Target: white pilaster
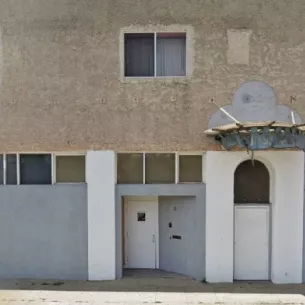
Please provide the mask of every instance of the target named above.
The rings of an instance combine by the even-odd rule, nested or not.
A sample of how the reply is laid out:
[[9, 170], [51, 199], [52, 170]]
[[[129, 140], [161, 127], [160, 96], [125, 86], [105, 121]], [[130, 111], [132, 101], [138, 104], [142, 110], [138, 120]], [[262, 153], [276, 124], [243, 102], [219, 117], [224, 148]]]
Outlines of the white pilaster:
[[218, 152], [208, 151], [206, 154], [205, 173], [206, 177], [206, 280], [209, 282], [233, 282], [233, 186], [234, 164], [231, 160], [233, 156], [231, 152]]
[[88, 276], [89, 280], [110, 280], [115, 279], [115, 195], [116, 173], [116, 161], [115, 152], [111, 151], [88, 151], [86, 159], [86, 176], [88, 195]]
[[272, 164], [275, 171], [275, 197], [272, 203], [272, 254], [271, 277], [272, 282], [277, 283], [302, 283], [303, 249], [303, 223], [304, 181], [304, 153], [300, 151], [283, 151], [281, 152], [268, 153], [269, 160]]

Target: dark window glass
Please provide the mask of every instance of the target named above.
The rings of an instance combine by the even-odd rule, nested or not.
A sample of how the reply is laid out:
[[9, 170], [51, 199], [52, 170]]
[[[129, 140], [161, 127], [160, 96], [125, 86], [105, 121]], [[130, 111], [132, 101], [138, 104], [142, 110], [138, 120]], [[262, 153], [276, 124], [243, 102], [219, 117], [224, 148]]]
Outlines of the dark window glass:
[[20, 184], [34, 184], [36, 185], [41, 184], [51, 184], [51, 154], [25, 154], [20, 156]]
[[146, 221], [146, 213], [141, 212], [137, 214], [137, 220], [142, 222]]
[[142, 184], [143, 182], [143, 154], [139, 153], [121, 153], [117, 154], [117, 182], [120, 184]]
[[146, 184], [169, 183], [175, 183], [175, 154], [159, 154], [149, 153], [145, 155], [146, 159]]
[[16, 154], [8, 154], [6, 157], [6, 184], [11, 185], [16, 185], [17, 183], [17, 159]]
[[0, 155], [0, 184], [3, 184], [4, 183], [3, 172], [3, 155]]
[[147, 77], [154, 76], [154, 34], [125, 34], [125, 76], [130, 77]]
[[187, 183], [188, 182], [202, 182], [202, 156], [200, 155], [181, 155], [183, 156], [179, 156], [179, 182], [183, 183], [183, 182]]
[[256, 160], [255, 159], [253, 163], [250, 159], [240, 164], [237, 168], [234, 175], [234, 203], [247, 203], [251, 204], [262, 203], [269, 203], [270, 197], [270, 179], [268, 170], [265, 165], [261, 162]]

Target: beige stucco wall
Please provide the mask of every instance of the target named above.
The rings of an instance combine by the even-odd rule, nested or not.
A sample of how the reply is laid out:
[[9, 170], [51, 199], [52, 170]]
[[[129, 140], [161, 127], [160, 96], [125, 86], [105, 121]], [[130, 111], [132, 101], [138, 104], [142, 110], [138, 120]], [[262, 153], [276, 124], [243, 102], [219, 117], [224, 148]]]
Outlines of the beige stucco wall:
[[[280, 103], [290, 104], [291, 96], [297, 96], [293, 106], [305, 119], [305, 73], [304, 69], [305, 49], [304, 27], [305, 1], [261, 0], [187, 0], [86, 0], [0, 0], [0, 141], [0, 151], [65, 150], [95, 148], [121, 151], [204, 150], [210, 148], [209, 141], [204, 134], [210, 116], [216, 109], [209, 99], [214, 98], [219, 105], [229, 104], [234, 93], [241, 84], [250, 80], [263, 80], [274, 88]], [[125, 81], [121, 76], [120, 49], [120, 39], [123, 29], [152, 27], [161, 29], [180, 25], [192, 32], [191, 47], [193, 51], [190, 61], [191, 75], [185, 79], [174, 80], [154, 79], [135, 81]], [[227, 29], [245, 29], [251, 31], [248, 64], [231, 65], [228, 56]]]

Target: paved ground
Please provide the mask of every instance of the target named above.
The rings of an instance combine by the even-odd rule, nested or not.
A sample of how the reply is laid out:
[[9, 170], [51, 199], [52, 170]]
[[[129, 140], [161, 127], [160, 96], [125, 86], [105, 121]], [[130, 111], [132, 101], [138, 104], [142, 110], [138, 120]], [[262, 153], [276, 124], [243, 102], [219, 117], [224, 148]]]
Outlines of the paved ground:
[[19, 305], [35, 305], [39, 304], [46, 305], [64, 305], [69, 304], [80, 305], [125, 304], [134, 305], [145, 304], [161, 304], [165, 305], [174, 304], [282, 304], [305, 304], [305, 285], [274, 285], [270, 283], [250, 283], [216, 284], [212, 285], [198, 282], [182, 276], [172, 276], [168, 274], [148, 277], [144, 274], [136, 276], [129, 275], [122, 280], [114, 281], [95, 282], [67, 281], [32, 281], [30, 280], [0, 281], [0, 304]]

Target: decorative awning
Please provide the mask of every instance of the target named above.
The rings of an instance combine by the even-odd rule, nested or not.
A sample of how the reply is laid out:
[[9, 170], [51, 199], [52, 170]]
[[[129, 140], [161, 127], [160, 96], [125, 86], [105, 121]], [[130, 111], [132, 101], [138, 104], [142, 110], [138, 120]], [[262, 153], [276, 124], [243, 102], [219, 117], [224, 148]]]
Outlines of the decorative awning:
[[297, 148], [305, 150], [305, 124], [292, 124], [285, 122], [263, 121], [261, 122], [256, 122], [234, 123], [215, 127], [205, 131], [208, 136], [212, 136], [223, 145], [225, 149], [229, 150], [237, 146], [237, 147], [244, 148], [248, 150], [281, 149], [290, 148]]

